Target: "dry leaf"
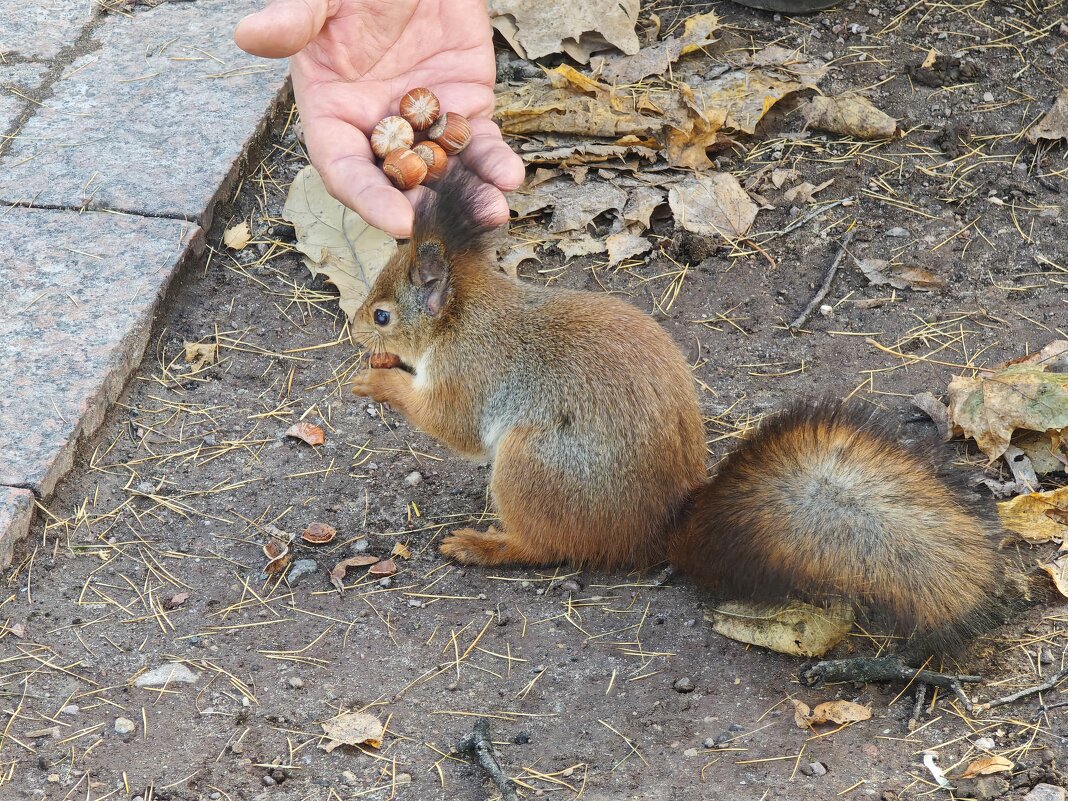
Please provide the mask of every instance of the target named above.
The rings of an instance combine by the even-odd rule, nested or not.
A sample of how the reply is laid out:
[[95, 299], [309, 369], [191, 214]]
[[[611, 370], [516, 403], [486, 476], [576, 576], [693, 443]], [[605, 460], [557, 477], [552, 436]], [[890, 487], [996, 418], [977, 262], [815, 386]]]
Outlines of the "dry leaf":
[[545, 2], [541, 0], [487, 0], [491, 22], [518, 55], [527, 60], [562, 52], [581, 63], [587, 63], [592, 53], [615, 47], [627, 54], [637, 53], [640, 46], [635, 30], [640, 0], [586, 0], [565, 4]]
[[172, 596], [166, 603], [166, 609], [174, 609], [183, 605], [190, 595], [188, 592], [179, 592]]
[[375, 717], [369, 714], [361, 712], [347, 712], [320, 724], [327, 742], [319, 746], [324, 750], [329, 752], [342, 745], [356, 746], [365, 745], [378, 749], [381, 745], [385, 730], [383, 724]]
[[[1032, 464], [1036, 473], [1045, 474], [1060, 471], [1065, 471], [1068, 464], [1068, 437], [1051, 437], [1044, 432], [1018, 432], [1013, 435], [1013, 444], [1026, 455]], [[1054, 439], [1060, 439], [1059, 443], [1055, 444]]]
[[1057, 140], [1068, 139], [1068, 89], [1062, 89], [1049, 112], [1037, 123], [1028, 130], [1026, 135], [1031, 144], [1036, 144], [1040, 140]]
[[831, 723], [841, 725], [867, 720], [871, 718], [872, 714], [870, 707], [844, 700], [839, 700], [820, 703], [810, 711], [807, 705], [797, 700], [792, 700], [795, 710], [795, 724], [800, 728], [809, 728], [813, 726]]
[[315, 446], [322, 445], [325, 441], [325, 434], [322, 428], [316, 425], [301, 421], [286, 430], [285, 435], [289, 437], [298, 438], [310, 445]]
[[591, 236], [584, 232], [556, 242], [556, 246], [568, 260], [569, 259], [606, 252], [607, 247], [605, 239]]
[[996, 755], [980, 758], [970, 763], [960, 777], [960, 779], [969, 779], [976, 776], [989, 775], [1002, 772], [1011, 771], [1015, 767], [1014, 763], [1002, 756]]
[[718, 234], [729, 239], [746, 235], [757, 214], [757, 207], [733, 175], [725, 172], [688, 177], [670, 189], [669, 202], [677, 226], [696, 233], [708, 235]]
[[824, 655], [847, 635], [853, 624], [853, 611], [851, 605], [845, 604], [822, 608], [799, 602], [776, 606], [726, 602], [720, 604], [707, 616], [713, 624], [713, 629], [722, 635], [738, 641], [760, 646], [777, 652], [807, 657], [816, 657]]
[[930, 392], [915, 394], [911, 399], [912, 404], [926, 414], [938, 428], [941, 440], [948, 443], [953, 437], [952, 427], [950, 423], [948, 407], [940, 401]]
[[881, 139], [892, 138], [897, 134], [898, 128], [896, 120], [878, 109], [867, 99], [858, 95], [847, 94], [833, 97], [819, 96], [813, 97], [801, 110], [808, 127], [841, 135], [865, 139]]
[[503, 255], [499, 258], [498, 263], [503, 272], [513, 278], [518, 277], [518, 269], [520, 265], [527, 261], [537, 259], [537, 245], [531, 244], [527, 244], [517, 246], [509, 247]]
[[1058, 592], [1067, 599], [1068, 597], [1068, 554], [1063, 554], [1050, 563], [1041, 563], [1038, 565], [1050, 575]]
[[651, 218], [656, 209], [666, 203], [666, 193], [663, 189], [652, 186], [639, 186], [629, 191], [629, 197], [623, 211], [623, 218], [625, 223], [637, 223], [644, 229], [649, 227], [651, 223]]
[[184, 357], [186, 362], [193, 363], [193, 370], [198, 371], [215, 363], [218, 358], [218, 343], [202, 343], [184, 342]]
[[294, 555], [287, 550], [276, 558], [271, 561], [265, 566], [264, 571], [269, 577], [285, 571], [293, 560]]
[[251, 233], [249, 225], [245, 220], [225, 230], [223, 236], [223, 242], [225, 246], [234, 250], [242, 250], [248, 244], [251, 239]]
[[801, 179], [801, 174], [797, 169], [791, 168], [774, 169], [771, 173], [771, 183], [777, 189], [781, 189], [786, 183], [795, 181]]
[[366, 556], [357, 556], [348, 558], [339, 562], [330, 570], [329, 579], [332, 585], [341, 593], [344, 589], [343, 582], [347, 569], [353, 567], [362, 567], [372, 565], [379, 561], [378, 557], [364, 555]]
[[1059, 450], [1063, 434], [1068, 427], [1068, 373], [1052, 372], [1048, 369], [1068, 352], [1068, 341], [1054, 341], [1037, 353], [984, 372], [977, 376], [956, 376], [949, 384], [950, 415], [956, 430], [972, 438], [991, 461], [1003, 455], [1009, 446], [1012, 433], [1019, 429], [1040, 433], [1048, 437], [1054, 451]]
[[340, 308], [352, 319], [381, 269], [396, 250], [396, 243], [388, 234], [371, 227], [354, 212], [330, 196], [318, 172], [310, 165], [301, 170], [292, 182], [282, 216], [294, 225], [297, 237], [296, 247], [304, 256], [303, 262], [315, 276], [322, 274], [325, 280], [338, 288]]
[[607, 82], [619, 85], [634, 84], [651, 75], [661, 75], [682, 56], [694, 52], [715, 42], [713, 35], [720, 25], [717, 15], [713, 13], [692, 15], [685, 22], [682, 34], [643, 48], [633, 55], [600, 60], [595, 66], [600, 76]]
[[331, 542], [335, 537], [337, 532], [335, 528], [325, 523], [313, 522], [306, 528], [302, 534], [302, 541], [312, 544], [325, 544]]
[[584, 186], [580, 186], [567, 179], [561, 178], [540, 188], [552, 197], [554, 210], [548, 226], [549, 232], [582, 231], [596, 218], [607, 211], [621, 212], [627, 201], [627, 193], [609, 182], [599, 182]]
[[[521, 157], [527, 164], [554, 164], [564, 168], [593, 164], [601, 164], [611, 161], [616, 163], [631, 156], [651, 162], [657, 158], [657, 150], [643, 143], [650, 140], [639, 140], [635, 137], [627, 135], [612, 144], [582, 141], [567, 145], [558, 145], [554, 142], [552, 146], [520, 152]], [[513, 206], [513, 210], [523, 216], [523, 212]], [[657, 144], [656, 140], [651, 140], [653, 144]]]
[[806, 204], [811, 203], [815, 194], [831, 185], [834, 179], [830, 179], [818, 185], [814, 185], [809, 182], [804, 182], [793, 187], [785, 192], [783, 196], [784, 200], [788, 203], [793, 203]]
[[898, 289], [905, 289], [909, 288], [921, 291], [944, 288], [945, 282], [939, 277], [930, 271], [914, 266], [893, 264], [884, 259], [866, 258], [856, 260], [857, 264], [872, 285], [889, 285]]
[[369, 574], [382, 577], [394, 575], [398, 570], [396, 563], [391, 559], [385, 559], [377, 562], [369, 568]]
[[1059, 515], [1048, 513], [1068, 510], [1068, 486], [1053, 490], [1020, 495], [1008, 501], [998, 502], [997, 509], [1003, 527], [1020, 535], [1023, 539], [1032, 544], [1041, 544], [1053, 540], [1068, 541], [1068, 523], [1058, 520]]
[[609, 261], [609, 267], [614, 267], [623, 261], [642, 254], [652, 249], [652, 243], [644, 237], [632, 231], [624, 231], [619, 233], [610, 235], [606, 238], [606, 244]]
[[920, 65], [921, 69], [931, 69], [940, 56], [939, 50], [931, 48], [928, 53]]
[[556, 88], [547, 77], [545, 81], [531, 80], [516, 88], [509, 88], [497, 94], [494, 117], [505, 134], [514, 136], [538, 133], [561, 133], [616, 140], [627, 135], [646, 136], [661, 129], [663, 122], [659, 108], [651, 107], [652, 115], [639, 110], [632, 98], [624, 98], [613, 105], [607, 86], [596, 98], [577, 92], [570, 87]]
[[408, 559], [412, 557], [412, 552], [408, 546], [403, 543], [398, 542], [394, 546], [391, 552], [391, 555], [399, 558]]
[[19, 639], [24, 639], [26, 634], [25, 624], [20, 622], [15, 623], [5, 623], [3, 628], [0, 632], [0, 637], [5, 633], [9, 633]]

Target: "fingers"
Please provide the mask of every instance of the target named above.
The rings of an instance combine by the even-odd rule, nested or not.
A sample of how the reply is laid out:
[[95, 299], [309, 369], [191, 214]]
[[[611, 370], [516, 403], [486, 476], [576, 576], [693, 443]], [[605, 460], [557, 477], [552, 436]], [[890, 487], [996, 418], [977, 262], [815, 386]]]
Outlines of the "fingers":
[[460, 157], [464, 165], [486, 182], [504, 191], [513, 191], [524, 181], [525, 171], [523, 163], [519, 156], [503, 141], [501, 132], [495, 123], [483, 117], [469, 120], [472, 131], [472, 140]]
[[309, 154], [331, 195], [361, 216], [367, 223], [396, 237], [410, 237], [414, 211], [410, 202], [401, 192], [394, 188], [380, 168], [376, 165], [366, 136], [357, 128], [337, 118], [309, 116], [305, 121], [305, 133]]
[[291, 56], [306, 46], [319, 32], [330, 14], [331, 0], [274, 0], [267, 7], [242, 19], [234, 30], [234, 40], [240, 48], [253, 55], [269, 58], [283, 58]]

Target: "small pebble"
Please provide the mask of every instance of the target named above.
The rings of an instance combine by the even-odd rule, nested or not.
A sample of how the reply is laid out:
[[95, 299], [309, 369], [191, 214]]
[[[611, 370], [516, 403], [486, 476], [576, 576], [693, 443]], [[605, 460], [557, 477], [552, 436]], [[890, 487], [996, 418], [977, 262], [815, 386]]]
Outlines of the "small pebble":
[[687, 677], [683, 677], [676, 679], [672, 686], [675, 691], [683, 694], [692, 692], [695, 690], [695, 686], [692, 680]]
[[352, 546], [351, 550], [357, 554], [366, 552], [369, 548], [370, 543], [368, 539], [362, 538], [355, 541]]
[[417, 486], [423, 482], [423, 475], [417, 471], [413, 471], [406, 476], [404, 480], [409, 486], [413, 487]]
[[391, 587], [393, 582], [390, 577], [384, 577], [378, 581], [378, 586], [382, 588], [387, 588], [387, 589]]
[[974, 741], [975, 747], [984, 750], [990, 750], [994, 749], [996, 744], [994, 739], [990, 737], [981, 737]]
[[78, 714], [80, 710], [80, 706], [73, 704], [64, 706], [60, 711], [60, 714], [69, 716], [73, 716]]
[[298, 677], [291, 677], [286, 681], [290, 687], [294, 689], [300, 689], [304, 687], [304, 683], [302, 679]]
[[316, 573], [318, 569], [317, 563], [313, 560], [309, 559], [302, 559], [294, 562], [287, 575], [286, 579], [291, 587], [295, 586], [307, 576]]
[[809, 764], [812, 770], [814, 776], [823, 776], [828, 772], [826, 766], [820, 762], [816, 761]]
[[262, 777], [262, 784], [265, 786], [274, 786], [276, 783], [275, 779], [270, 775], [266, 775]]
[[1039, 655], [1039, 660], [1040, 664], [1045, 665], [1051, 664], [1055, 661], [1052, 652], [1047, 648], [1042, 648]]
[[563, 591], [574, 593], [581, 592], [583, 588], [580, 583], [572, 579], [569, 579], [562, 582], [560, 586]]
[[902, 227], [894, 227], [887, 230], [886, 235], [890, 237], [899, 238], [904, 238], [909, 236], [909, 231]]
[[115, 718], [114, 729], [117, 734], [122, 735], [130, 734], [136, 730], [136, 725], [132, 720], [122, 717]]
[[821, 315], [826, 316], [832, 315], [834, 311], [834, 307], [828, 304], [824, 304], [819, 307], [819, 311]]
[[990, 91], [983, 93], [983, 102], [990, 103], [994, 102], [994, 96]]
[[715, 738], [710, 737], [706, 737], [702, 742], [702, 746], [707, 749], [711, 749], [716, 747], [717, 743]]

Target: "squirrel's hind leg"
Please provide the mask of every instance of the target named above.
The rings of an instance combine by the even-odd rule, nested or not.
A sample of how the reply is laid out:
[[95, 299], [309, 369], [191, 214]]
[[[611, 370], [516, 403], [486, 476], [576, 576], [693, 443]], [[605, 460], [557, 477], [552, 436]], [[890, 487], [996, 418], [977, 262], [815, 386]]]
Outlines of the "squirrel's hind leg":
[[442, 554], [464, 564], [486, 566], [508, 564], [530, 564], [531, 560], [521, 540], [507, 530], [503, 531], [491, 526], [486, 532], [468, 528], [455, 530], [441, 542], [440, 550]]

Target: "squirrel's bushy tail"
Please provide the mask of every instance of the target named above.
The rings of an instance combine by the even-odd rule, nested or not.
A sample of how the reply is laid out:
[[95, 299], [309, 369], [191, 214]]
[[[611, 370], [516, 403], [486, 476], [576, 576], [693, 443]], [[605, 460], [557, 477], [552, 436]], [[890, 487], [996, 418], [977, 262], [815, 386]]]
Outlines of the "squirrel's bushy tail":
[[916, 648], [931, 652], [952, 651], [995, 624], [1003, 572], [995, 541], [997, 527], [970, 511], [953, 482], [945, 477], [932, 453], [904, 446], [873, 413], [834, 402], [812, 401], [796, 404], [766, 420], [750, 438], [724, 460], [713, 479], [693, 492], [691, 509], [673, 549], [672, 561], [712, 588], [720, 597], [773, 602], [796, 598], [818, 601], [838, 597], [859, 602], [880, 618], [884, 617]]

